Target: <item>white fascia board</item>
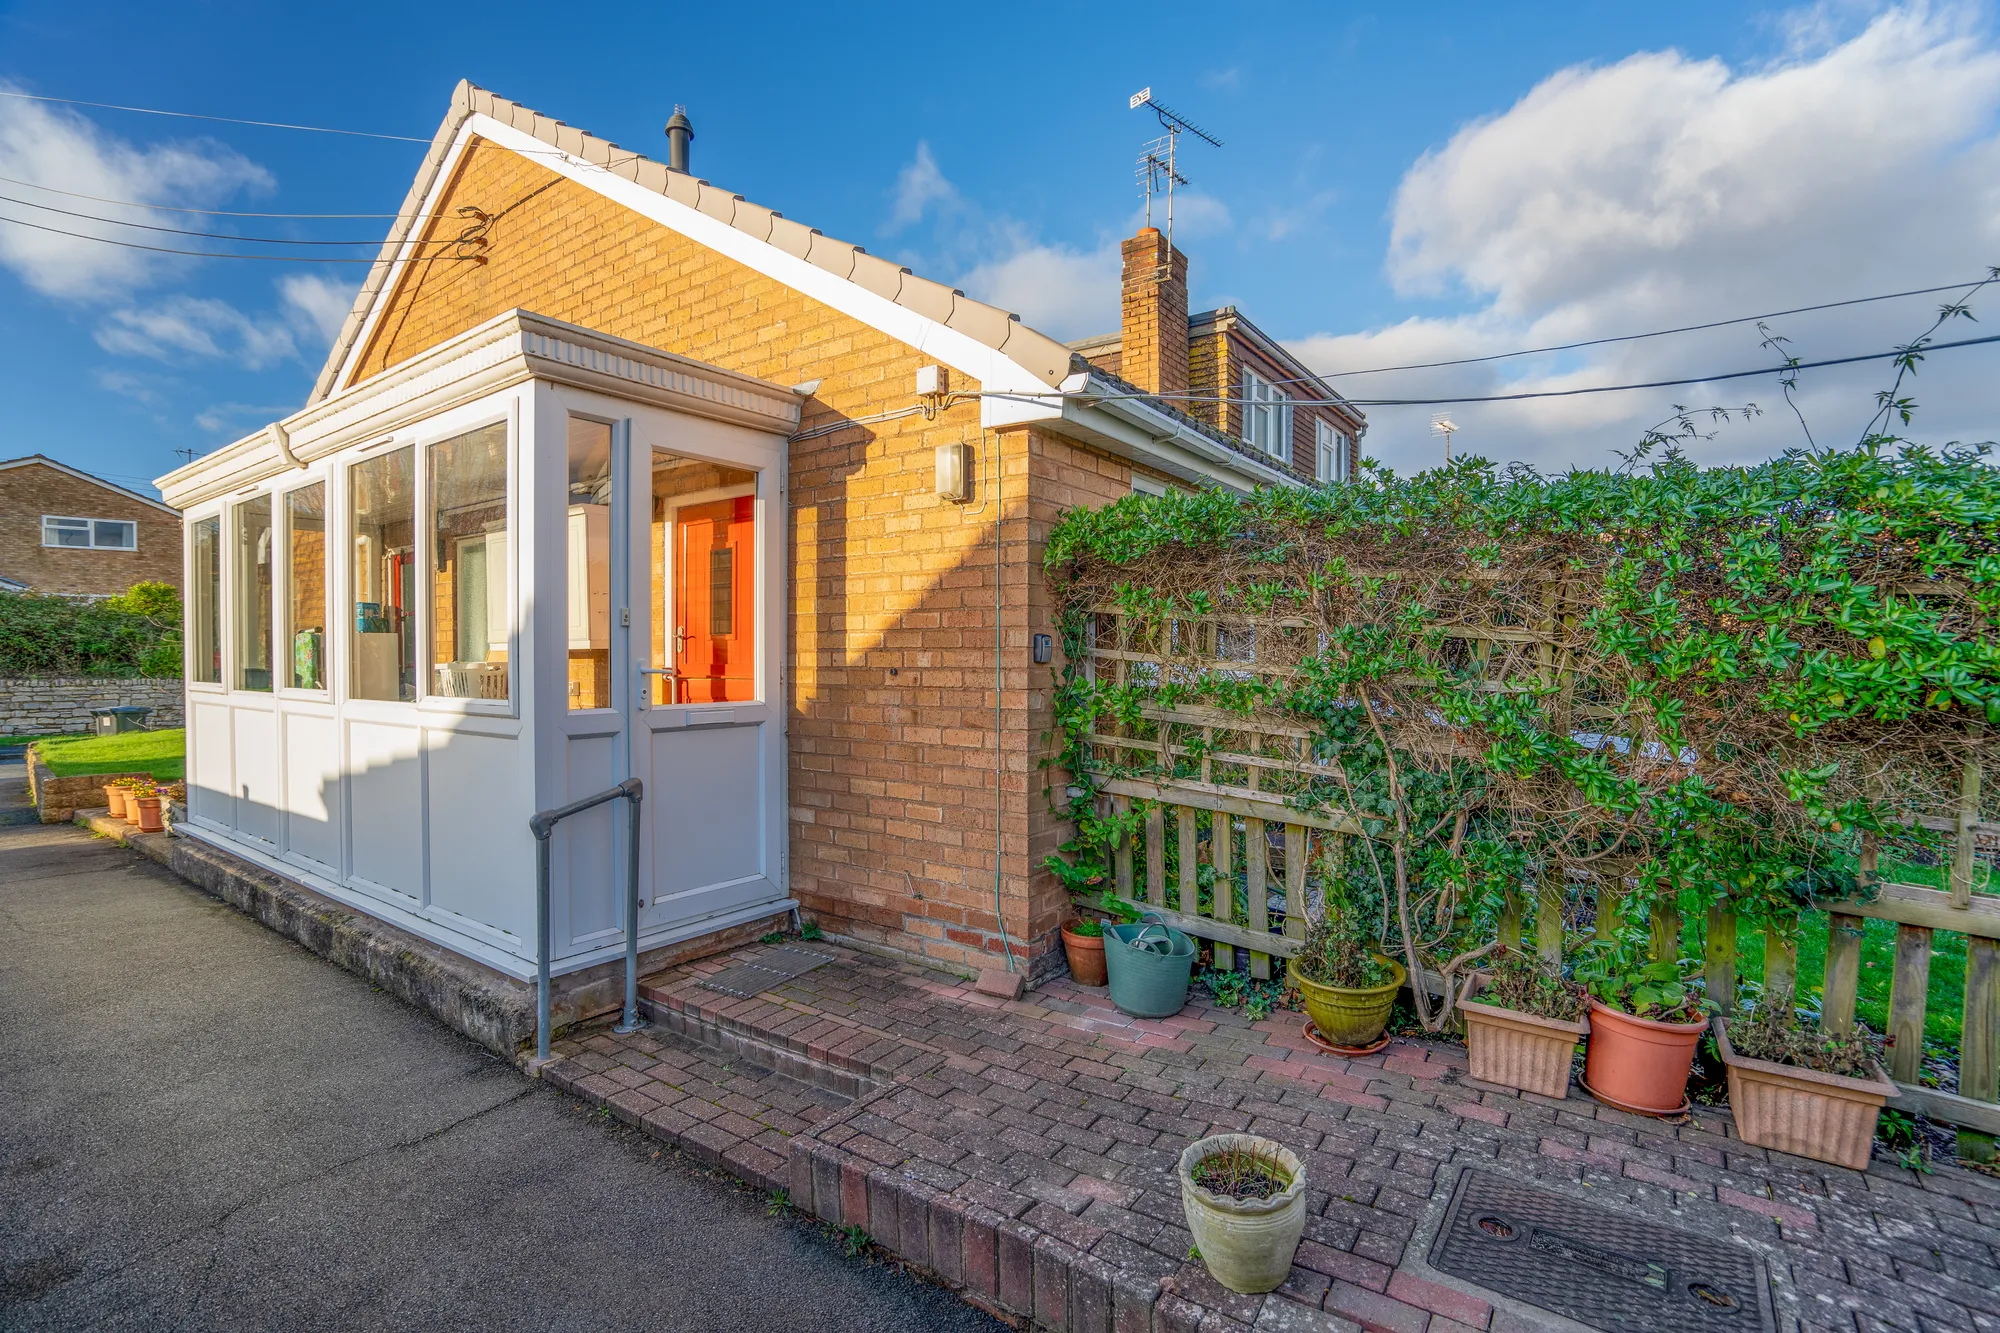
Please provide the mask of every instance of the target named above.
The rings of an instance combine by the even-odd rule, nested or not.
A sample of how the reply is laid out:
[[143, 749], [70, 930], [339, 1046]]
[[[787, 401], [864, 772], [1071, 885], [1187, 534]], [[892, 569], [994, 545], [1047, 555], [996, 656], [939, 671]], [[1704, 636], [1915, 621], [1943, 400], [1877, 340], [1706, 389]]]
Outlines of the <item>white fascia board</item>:
[[[622, 206], [882, 332], [994, 390], [1048, 393], [1047, 385], [1004, 354], [960, 332], [699, 211], [478, 112], [467, 119], [438, 175], [437, 194], [454, 173], [455, 163], [474, 135], [516, 152]], [[367, 344], [375, 318], [397, 287], [400, 271], [385, 282], [375, 311], [357, 336], [350, 360]], [[416, 240], [415, 231], [396, 261], [399, 269], [408, 262]], [[435, 211], [436, 194], [425, 204], [426, 211]], [[344, 365], [339, 382], [344, 383], [352, 369]]]

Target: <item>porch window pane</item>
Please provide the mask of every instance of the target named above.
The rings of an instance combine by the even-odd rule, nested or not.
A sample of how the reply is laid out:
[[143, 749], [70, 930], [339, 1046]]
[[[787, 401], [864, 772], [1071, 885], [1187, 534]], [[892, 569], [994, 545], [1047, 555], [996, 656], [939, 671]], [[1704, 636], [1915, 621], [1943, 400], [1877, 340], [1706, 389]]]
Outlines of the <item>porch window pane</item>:
[[610, 570], [609, 522], [613, 492], [610, 455], [611, 427], [605, 423], [573, 417], [568, 422], [567, 590], [568, 706], [572, 709], [611, 708], [609, 638], [610, 626], [609, 588]]
[[415, 701], [414, 586], [414, 448], [404, 447], [354, 465], [350, 470], [353, 613], [353, 698]]
[[234, 550], [233, 577], [236, 689], [268, 692], [272, 687], [273, 503], [268, 493], [234, 506]]
[[317, 483], [288, 492], [285, 502], [288, 545], [288, 590], [286, 598], [289, 638], [288, 684], [292, 688], [317, 690], [326, 689], [325, 664], [327, 609], [327, 555], [325, 525], [325, 483]]
[[652, 466], [652, 545], [653, 621], [652, 665], [664, 674], [649, 676], [652, 703], [748, 702], [757, 698], [756, 531], [756, 473], [655, 451]]
[[221, 592], [221, 548], [220, 517], [216, 516], [198, 520], [191, 525], [191, 564], [188, 607], [191, 680], [199, 682], [221, 684], [220, 602]]
[[429, 451], [430, 555], [432, 576], [429, 603], [433, 613], [431, 694], [437, 697], [506, 700], [509, 696], [507, 570], [507, 425], [502, 421], [432, 446]]

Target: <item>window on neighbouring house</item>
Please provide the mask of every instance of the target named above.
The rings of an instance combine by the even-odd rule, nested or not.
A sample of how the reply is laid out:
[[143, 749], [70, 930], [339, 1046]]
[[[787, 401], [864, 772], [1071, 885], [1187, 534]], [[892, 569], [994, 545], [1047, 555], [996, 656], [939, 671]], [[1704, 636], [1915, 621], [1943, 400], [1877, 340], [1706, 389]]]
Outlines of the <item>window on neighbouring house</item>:
[[132, 521], [44, 515], [42, 519], [42, 542], [43, 546], [79, 549], [136, 550], [136, 523]]
[[1322, 483], [1346, 482], [1349, 478], [1351, 440], [1346, 434], [1337, 430], [1322, 417], [1315, 420], [1316, 452], [1317, 456], [1316, 477]]
[[1257, 449], [1279, 459], [1290, 461], [1293, 429], [1293, 408], [1287, 395], [1274, 384], [1247, 368], [1242, 371], [1240, 391], [1243, 419], [1242, 438]]

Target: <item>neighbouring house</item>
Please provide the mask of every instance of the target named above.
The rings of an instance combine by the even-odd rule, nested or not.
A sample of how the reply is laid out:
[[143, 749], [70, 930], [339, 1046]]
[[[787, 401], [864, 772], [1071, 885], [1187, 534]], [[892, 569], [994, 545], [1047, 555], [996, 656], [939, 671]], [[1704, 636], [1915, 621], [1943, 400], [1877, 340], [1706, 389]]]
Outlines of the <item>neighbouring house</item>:
[[0, 462], [0, 588], [77, 596], [116, 597], [140, 581], [161, 581], [180, 587], [183, 561], [180, 514], [167, 505], [38, 454]]
[[[686, 120], [671, 124], [667, 166], [462, 83], [309, 401], [295, 414], [160, 479], [187, 519], [188, 768], [191, 833], [518, 978], [538, 959], [533, 814], [639, 777], [640, 948], [684, 950], [761, 931], [795, 904], [837, 936], [963, 968], [1053, 969], [1068, 901], [1041, 861], [1064, 836], [1046, 793], [1053, 625], [1040, 571], [1043, 536], [1063, 509], [1166, 486], [1252, 488], [1351, 475], [1364, 422], [1353, 409], [1289, 403], [1338, 397], [1232, 309], [1187, 317], [1186, 260], [1150, 228], [1127, 243], [1120, 335], [1071, 348], [995, 308], [688, 174]], [[552, 840], [551, 966], [576, 975], [622, 955], [623, 816], [607, 806], [562, 823]]]

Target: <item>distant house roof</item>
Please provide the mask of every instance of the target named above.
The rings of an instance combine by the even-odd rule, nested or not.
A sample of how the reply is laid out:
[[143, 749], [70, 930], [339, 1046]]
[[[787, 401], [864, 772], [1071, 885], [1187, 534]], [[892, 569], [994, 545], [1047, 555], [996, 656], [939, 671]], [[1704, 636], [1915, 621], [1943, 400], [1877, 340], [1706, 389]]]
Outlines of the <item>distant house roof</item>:
[[180, 512], [165, 503], [87, 473], [38, 453], [0, 462], [0, 471], [35, 465], [46, 466], [79, 480], [84, 481], [153, 507], [163, 512], [177, 516]]
[[453, 154], [465, 123], [478, 115], [555, 149], [547, 165], [565, 175], [565, 157], [602, 170], [572, 179], [608, 195], [607, 173], [721, 222], [760, 246], [809, 265], [970, 339], [1019, 367], [1030, 381], [1054, 389], [1078, 367], [1068, 346], [1021, 323], [1017, 315], [968, 297], [963, 292], [918, 276], [903, 266], [867, 253], [858, 245], [834, 239], [737, 195], [472, 85], [461, 81], [378, 257], [367, 276], [308, 401], [317, 404], [341, 387], [342, 375], [360, 349], [376, 301], [392, 284], [425, 212], [425, 203]]

